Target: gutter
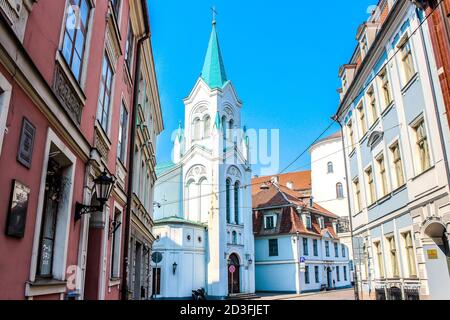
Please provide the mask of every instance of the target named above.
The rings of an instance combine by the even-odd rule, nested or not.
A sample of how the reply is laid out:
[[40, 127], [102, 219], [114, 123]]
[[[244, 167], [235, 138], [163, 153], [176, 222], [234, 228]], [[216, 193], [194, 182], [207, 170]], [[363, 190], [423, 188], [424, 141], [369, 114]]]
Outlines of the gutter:
[[124, 252], [122, 270], [122, 281], [121, 300], [128, 300], [129, 261], [130, 253], [131, 247], [130, 249], [131, 217], [132, 213], [131, 210], [133, 194], [134, 174], [134, 150], [136, 139], [136, 125], [137, 111], [139, 104], [138, 98], [139, 92], [139, 78], [142, 61], [142, 49], [144, 42], [150, 38], [150, 29], [147, 5], [145, 0], [141, 0], [141, 4], [144, 12], [144, 17], [145, 31], [142, 37], [138, 40], [137, 47], [137, 59], [134, 72], [134, 84], [133, 101], [132, 120], [129, 150], [129, 167], [128, 178], [127, 201], [125, 221]]

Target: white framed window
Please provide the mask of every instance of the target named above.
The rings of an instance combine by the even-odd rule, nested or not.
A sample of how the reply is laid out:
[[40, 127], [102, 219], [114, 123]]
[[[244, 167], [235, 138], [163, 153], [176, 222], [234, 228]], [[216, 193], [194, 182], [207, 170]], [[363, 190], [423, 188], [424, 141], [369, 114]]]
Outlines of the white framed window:
[[209, 115], [206, 115], [203, 119], [203, 138], [209, 138], [211, 134], [211, 119]]
[[400, 275], [399, 271], [398, 256], [396, 245], [395, 237], [392, 235], [387, 237], [386, 236], [386, 241], [389, 254], [390, 268], [390, 277], [394, 278], [398, 278]]
[[319, 228], [322, 230], [325, 228], [324, 219], [323, 217], [318, 217]]
[[361, 190], [360, 185], [359, 178], [355, 178], [353, 181], [354, 199], [355, 212], [358, 213], [362, 211], [362, 205]]
[[397, 46], [399, 50], [399, 59], [403, 86], [409, 83], [409, 82], [415, 74], [415, 70], [414, 66], [412, 53], [411, 44], [408, 37], [406, 33]]
[[367, 133], [366, 116], [363, 103], [361, 102], [357, 107], [359, 123], [360, 133], [360, 138], [361, 138]]
[[0, 153], [1, 155], [5, 131], [6, 133], [6, 125], [10, 102], [12, 91], [12, 86], [0, 72]]
[[386, 171], [385, 158], [383, 153], [382, 153], [376, 157], [377, 170], [378, 172], [379, 186], [380, 196], [383, 197], [389, 192], [387, 171], [386, 173]]
[[305, 225], [305, 226], [307, 229], [311, 229], [312, 227], [312, 222], [311, 215], [309, 214], [305, 214], [304, 217], [304, 221], [303, 221]]
[[193, 121], [192, 126], [193, 131], [192, 140], [195, 141], [200, 140], [201, 136], [201, 127], [200, 129], [201, 123], [199, 118], [195, 118]]
[[85, 60], [86, 46], [88, 35], [88, 30], [90, 23], [91, 2], [88, 0], [70, 0], [68, 4], [72, 6], [68, 11], [64, 25], [64, 32], [61, 51], [63, 57], [78, 83], [80, 83]]
[[373, 204], [377, 199], [376, 194], [375, 180], [374, 179], [373, 169], [370, 165], [365, 171], [366, 180], [367, 190], [368, 201], [369, 205]]
[[125, 62], [129, 72], [132, 74], [133, 62], [134, 58], [135, 38], [132, 26], [131, 19], [129, 19], [129, 24], [126, 44], [125, 55]]
[[413, 239], [412, 232], [408, 231], [401, 234], [401, 238], [403, 247], [403, 254], [406, 258], [407, 272], [409, 278], [416, 278], [417, 276], [417, 269], [416, 264], [415, 251], [413, 243]]
[[121, 262], [120, 255], [121, 246], [122, 230], [122, 209], [118, 207], [115, 207], [113, 219], [111, 222], [110, 231], [111, 245], [110, 278], [113, 279], [120, 277], [120, 260]]
[[378, 277], [378, 278], [382, 279], [385, 278], [384, 263], [382, 248], [380, 240], [376, 242], [374, 242], [375, 255], [377, 260], [376, 262], [377, 269], [376, 269]]
[[332, 164], [332, 162], [328, 162], [327, 165], [327, 173], [330, 174], [334, 172], [333, 162]]
[[392, 90], [390, 82], [388, 76], [387, 68], [385, 66], [379, 73], [378, 77], [379, 81], [379, 86], [381, 90], [383, 103], [382, 106], [383, 106], [383, 110], [389, 106], [393, 101]]
[[128, 113], [126, 108], [124, 102], [122, 102], [120, 114], [119, 125], [118, 147], [117, 154], [118, 159], [125, 165], [126, 163], [126, 153], [127, 149], [128, 133]]
[[411, 126], [414, 132], [415, 138], [415, 142], [416, 146], [415, 149], [415, 153], [416, 163], [418, 164], [419, 172], [417, 173], [422, 173], [431, 167], [431, 159], [429, 145], [428, 137], [426, 128], [424, 118], [422, 117]]
[[336, 184], [336, 198], [339, 199], [343, 199], [344, 197], [344, 195], [343, 184], [339, 182], [339, 183]]
[[275, 214], [264, 215], [264, 228], [267, 230], [275, 229], [277, 224], [277, 215]]
[[102, 71], [98, 101], [97, 119], [106, 134], [108, 133], [109, 127], [110, 113], [112, 96], [113, 76], [114, 76], [110, 60], [107, 54], [105, 52], [103, 60]]
[[371, 126], [378, 120], [379, 116], [377, 104], [377, 102], [373, 85], [372, 85], [367, 92], [367, 100], [370, 111], [370, 124]]
[[405, 181], [403, 165], [400, 148], [399, 141], [395, 141], [389, 148], [391, 155], [391, 167], [393, 170], [395, 174], [394, 173], [394, 178], [395, 188], [399, 188], [405, 184]]
[[347, 125], [347, 131], [349, 146], [349, 152], [352, 152], [355, 148], [354, 131], [353, 126], [353, 122], [354, 121], [350, 120]]

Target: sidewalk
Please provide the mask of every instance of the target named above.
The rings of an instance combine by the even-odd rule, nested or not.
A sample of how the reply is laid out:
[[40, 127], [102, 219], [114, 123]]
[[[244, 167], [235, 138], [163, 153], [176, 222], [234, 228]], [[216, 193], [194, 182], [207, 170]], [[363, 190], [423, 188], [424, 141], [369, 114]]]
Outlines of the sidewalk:
[[355, 289], [351, 288], [347, 288], [345, 289], [341, 289], [329, 291], [315, 292], [299, 294], [294, 294], [272, 293], [256, 293], [261, 298], [258, 300], [303, 300], [301, 299], [310, 300], [322, 300], [326, 298], [330, 300], [353, 300], [354, 298], [353, 294]]

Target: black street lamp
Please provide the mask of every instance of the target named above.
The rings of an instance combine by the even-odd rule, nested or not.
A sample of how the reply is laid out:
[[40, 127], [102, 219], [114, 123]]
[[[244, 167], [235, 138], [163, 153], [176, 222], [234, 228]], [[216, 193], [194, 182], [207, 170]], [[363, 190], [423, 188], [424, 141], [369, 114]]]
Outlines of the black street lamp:
[[75, 208], [75, 222], [82, 218], [80, 217], [83, 215], [95, 212], [99, 212], [103, 211], [104, 205], [110, 197], [115, 181], [113, 177], [108, 176], [107, 172], [105, 170], [101, 175], [94, 180], [94, 184], [96, 192], [97, 199], [100, 204], [98, 205], [85, 205], [77, 202]]

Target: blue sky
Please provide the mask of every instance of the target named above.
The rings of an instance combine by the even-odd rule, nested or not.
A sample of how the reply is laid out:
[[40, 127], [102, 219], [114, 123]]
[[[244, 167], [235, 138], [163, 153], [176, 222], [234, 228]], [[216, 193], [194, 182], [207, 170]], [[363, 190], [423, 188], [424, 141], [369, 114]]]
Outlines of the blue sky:
[[[178, 126], [178, 121], [184, 119], [184, 106], [182, 101], [189, 93], [200, 74], [211, 30], [211, 7], [215, 6], [218, 12], [217, 27], [223, 57], [228, 78], [232, 81], [244, 105], [242, 112], [242, 122], [250, 128], [280, 129], [280, 170], [297, 157], [327, 126], [339, 103], [338, 95], [336, 91], [340, 84], [337, 74], [340, 66], [348, 61], [356, 45], [355, 37], [357, 28], [368, 16], [367, 10], [370, 5], [376, 4], [377, 0], [353, 0], [344, 2], [328, 0], [316, 3], [294, 0], [269, 1], [205, 0], [149, 0], [152, 40], [163, 114], [165, 130], [158, 138], [157, 157], [159, 163], [170, 160], [172, 148], [171, 134]], [[310, 155], [306, 154], [291, 167], [290, 171], [305, 170], [309, 168]], [[333, 133], [339, 129], [336, 125], [328, 133]], [[259, 174], [259, 166], [253, 168], [255, 174]]]

